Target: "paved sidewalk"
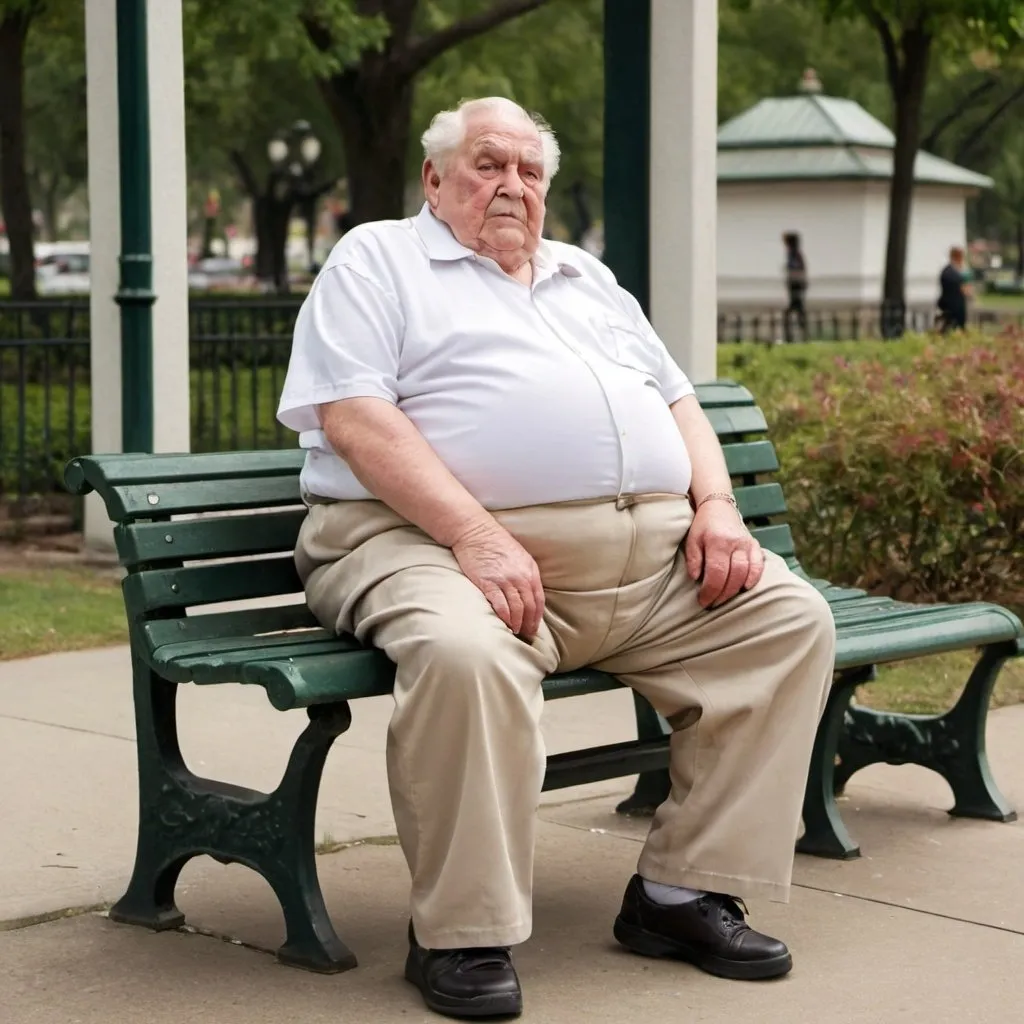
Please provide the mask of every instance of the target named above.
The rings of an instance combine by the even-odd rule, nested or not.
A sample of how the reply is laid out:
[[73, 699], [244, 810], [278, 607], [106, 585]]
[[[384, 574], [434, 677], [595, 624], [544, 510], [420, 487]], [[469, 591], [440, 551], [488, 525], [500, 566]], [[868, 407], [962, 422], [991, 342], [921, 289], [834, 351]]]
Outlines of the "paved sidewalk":
[[[279, 912], [265, 883], [246, 869], [199, 859], [183, 872], [178, 901], [196, 932], [156, 934], [113, 924], [96, 912], [38, 924], [31, 920], [119, 897], [131, 868], [137, 810], [128, 650], [115, 648], [0, 664], [0, 775], [4, 780], [0, 865], [0, 1017], [3, 1024], [149, 1024], [433, 1020], [401, 977], [408, 880], [400, 851], [390, 840], [350, 847], [319, 860], [324, 889], [339, 932], [361, 959], [358, 971], [321, 978], [279, 966], [265, 953], [283, 938]], [[545, 795], [538, 848], [535, 935], [517, 954], [530, 1022], [657, 1020], [773, 1024], [804, 1019], [820, 1024], [1008, 1022], [1020, 1020], [1019, 977], [1024, 960], [1024, 825], [951, 820], [946, 784], [922, 769], [877, 766], [857, 775], [843, 804], [845, 818], [866, 856], [848, 864], [798, 857], [792, 904], [752, 906], [755, 923], [782, 936], [792, 945], [797, 967], [788, 979], [763, 985], [720, 981], [682, 965], [639, 959], [616, 949], [609, 927], [643, 838], [644, 824], [613, 815], [614, 802], [629, 786], [622, 780]], [[261, 691], [238, 687], [182, 688], [180, 699], [184, 755], [196, 771], [263, 788], [274, 785], [304, 716], [274, 712]], [[341, 841], [392, 835], [382, 753], [389, 701], [371, 700], [354, 704], [354, 724], [329, 757], [318, 817], [318, 835]], [[549, 704], [545, 722], [552, 752], [629, 737], [632, 699], [625, 691]], [[1012, 803], [1024, 807], [1024, 705], [993, 714], [988, 737], [993, 770]]]

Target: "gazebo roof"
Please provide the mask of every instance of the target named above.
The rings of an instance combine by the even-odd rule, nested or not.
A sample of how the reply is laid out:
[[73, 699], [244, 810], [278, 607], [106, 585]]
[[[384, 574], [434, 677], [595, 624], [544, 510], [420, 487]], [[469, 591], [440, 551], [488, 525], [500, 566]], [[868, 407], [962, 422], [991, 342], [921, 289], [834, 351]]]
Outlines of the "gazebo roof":
[[[892, 131], [852, 100], [826, 96], [812, 91], [796, 96], [766, 99], [721, 126], [718, 135], [718, 181], [727, 182], [806, 180], [890, 180], [895, 142]], [[922, 151], [918, 155], [914, 171], [917, 183], [972, 189], [991, 188], [992, 179]]]

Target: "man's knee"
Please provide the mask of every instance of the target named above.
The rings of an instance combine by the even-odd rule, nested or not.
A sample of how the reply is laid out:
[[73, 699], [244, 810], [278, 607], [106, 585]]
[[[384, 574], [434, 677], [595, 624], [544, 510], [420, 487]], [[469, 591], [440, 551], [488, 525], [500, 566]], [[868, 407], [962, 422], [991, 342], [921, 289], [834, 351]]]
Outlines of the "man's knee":
[[438, 691], [441, 700], [477, 703], [484, 700], [506, 701], [530, 699], [539, 689], [543, 674], [534, 651], [496, 620], [492, 623], [462, 622], [453, 617], [437, 616], [418, 638], [413, 656], [421, 684], [430, 680], [429, 687]]
[[771, 589], [766, 609], [766, 614], [809, 653], [819, 652], [824, 656], [834, 656], [836, 634], [833, 614], [828, 603], [812, 584], [790, 572], [786, 572], [775, 581]]

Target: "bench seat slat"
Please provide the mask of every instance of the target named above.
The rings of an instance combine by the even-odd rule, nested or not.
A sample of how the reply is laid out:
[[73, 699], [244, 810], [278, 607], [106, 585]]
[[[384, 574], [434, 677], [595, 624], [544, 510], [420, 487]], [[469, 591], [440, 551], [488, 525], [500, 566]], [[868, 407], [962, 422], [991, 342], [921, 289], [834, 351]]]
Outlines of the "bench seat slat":
[[949, 615], [954, 609], [948, 606], [937, 606], [935, 615], [901, 619], [888, 622], [884, 620], [839, 627], [836, 660], [837, 669], [897, 661], [972, 647], [1014, 641], [1021, 627], [1017, 619], [1004, 609], [991, 605], [955, 606], [961, 614]]
[[137, 625], [150, 653], [166, 644], [190, 641], [211, 641], [217, 638], [249, 638], [258, 634], [314, 627], [319, 625], [304, 601], [300, 600], [296, 603], [223, 612], [216, 612], [169, 619], [153, 619]]
[[[265, 686], [274, 706], [283, 710], [338, 700], [348, 700], [390, 692], [395, 668], [382, 652], [363, 648], [352, 637], [335, 637], [320, 629], [303, 634], [252, 638], [240, 647], [237, 639], [224, 641], [208, 652], [200, 652], [196, 643], [169, 644], [153, 656], [159, 670], [173, 681], [204, 683], [239, 682]], [[837, 669], [892, 661], [1004, 641], [1016, 645], [1020, 622], [1002, 608], [984, 603], [926, 606], [866, 597], [860, 602], [842, 602], [836, 610], [838, 640]], [[590, 670], [551, 677], [544, 682], [545, 698], [552, 699], [620, 686], [611, 676]]]
[[115, 531], [115, 540], [121, 564], [128, 567], [171, 560], [181, 561], [208, 558], [224, 558], [292, 551], [301, 525], [306, 515], [306, 509], [291, 509], [280, 512], [168, 522], [164, 523], [138, 522], [120, 526]]

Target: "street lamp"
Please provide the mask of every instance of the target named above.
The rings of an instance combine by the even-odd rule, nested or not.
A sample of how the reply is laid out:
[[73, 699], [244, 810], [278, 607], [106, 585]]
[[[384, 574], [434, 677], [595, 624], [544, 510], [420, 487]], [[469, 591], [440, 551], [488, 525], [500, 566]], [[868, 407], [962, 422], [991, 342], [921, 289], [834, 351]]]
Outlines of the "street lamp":
[[[298, 120], [289, 129], [280, 131], [267, 142], [267, 153], [272, 169], [272, 193], [277, 202], [288, 209], [284, 214], [285, 221], [292, 205], [300, 205], [307, 227], [308, 260], [311, 268], [314, 262], [315, 229], [316, 221], [316, 198], [320, 191], [314, 188], [312, 173], [322, 154], [322, 145], [308, 121]], [[287, 239], [287, 230], [285, 225], [285, 246]]]

